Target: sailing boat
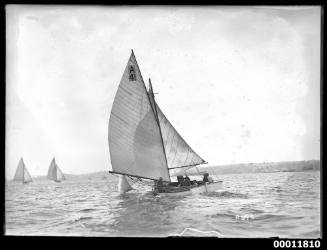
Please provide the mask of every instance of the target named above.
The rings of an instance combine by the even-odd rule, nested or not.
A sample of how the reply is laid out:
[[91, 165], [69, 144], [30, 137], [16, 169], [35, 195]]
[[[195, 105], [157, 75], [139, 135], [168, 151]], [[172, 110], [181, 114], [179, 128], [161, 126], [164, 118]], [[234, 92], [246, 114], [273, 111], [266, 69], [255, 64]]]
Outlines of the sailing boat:
[[49, 167], [47, 177], [48, 179], [53, 180], [56, 182], [60, 182], [66, 179], [63, 173], [60, 169], [55, 161], [55, 158], [53, 158]]
[[22, 182], [23, 184], [27, 184], [33, 181], [30, 174], [29, 173], [27, 169], [23, 160], [23, 158], [21, 158], [18, 165], [16, 172], [13, 179], [14, 182]]
[[[163, 113], [156, 102], [154, 96], [151, 80], [149, 78], [149, 90], [147, 91], [138, 65], [133, 50], [122, 77], [113, 103], [109, 121], [109, 130], [108, 135], [109, 147], [112, 169], [109, 173], [119, 174], [118, 192], [122, 194], [132, 189], [125, 176], [157, 181], [161, 178], [173, 186], [178, 186], [171, 179], [175, 172], [181, 168], [186, 171], [201, 164], [207, 164], [185, 141], [172, 125]], [[222, 182], [218, 181], [216, 182], [180, 188], [173, 188], [171, 192], [165, 192], [165, 194], [186, 194], [207, 192], [214, 191], [221, 188]]]

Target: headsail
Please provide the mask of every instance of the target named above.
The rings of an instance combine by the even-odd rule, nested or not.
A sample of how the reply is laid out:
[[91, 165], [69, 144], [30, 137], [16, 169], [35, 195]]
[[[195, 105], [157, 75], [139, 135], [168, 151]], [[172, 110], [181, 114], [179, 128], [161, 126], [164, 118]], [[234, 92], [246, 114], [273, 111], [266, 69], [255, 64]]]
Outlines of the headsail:
[[47, 178], [51, 180], [58, 181], [65, 180], [65, 176], [64, 175], [60, 169], [55, 161], [55, 158], [53, 158], [49, 167], [48, 171]]
[[109, 134], [108, 138], [111, 162], [113, 172], [150, 179], [158, 179], [161, 177], [166, 181], [170, 181], [170, 178], [160, 129], [150, 102], [143, 79], [134, 54], [132, 51], [118, 88], [113, 104], [109, 121]]
[[23, 160], [23, 158], [21, 158], [18, 165], [16, 172], [14, 176], [13, 181], [17, 181], [25, 183], [31, 182], [32, 180], [31, 176], [26, 168], [25, 164]]
[[164, 144], [165, 150], [168, 166], [171, 175], [180, 170], [179, 168], [185, 166], [187, 170], [197, 165], [206, 163], [186, 142], [176, 130], [169, 121], [163, 113], [156, 102], [154, 98], [153, 90], [152, 85], [149, 79], [149, 88], [148, 92], [151, 103], [157, 115], [160, 126]]
[[60, 168], [56, 165], [57, 167], [57, 180], [60, 180], [61, 181], [66, 179], [63, 173]]
[[27, 183], [32, 182], [32, 178], [28, 171], [26, 167], [24, 169], [24, 182]]
[[55, 180], [56, 176], [56, 166], [55, 159], [53, 158], [49, 167], [48, 171], [47, 178], [51, 180]]

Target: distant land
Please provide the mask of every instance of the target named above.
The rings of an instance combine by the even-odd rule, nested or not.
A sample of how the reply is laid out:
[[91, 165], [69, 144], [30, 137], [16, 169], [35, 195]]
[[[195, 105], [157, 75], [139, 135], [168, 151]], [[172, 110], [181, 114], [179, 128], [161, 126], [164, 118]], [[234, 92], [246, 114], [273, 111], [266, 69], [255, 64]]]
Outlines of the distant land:
[[[260, 173], [283, 172], [292, 172], [315, 171], [320, 171], [320, 160], [310, 160], [308, 161], [277, 162], [261, 163], [232, 164], [230, 165], [224, 165], [205, 167], [197, 167], [202, 172], [208, 172], [214, 174], [229, 174], [252, 173]], [[67, 180], [100, 180], [117, 180], [117, 175], [112, 175], [108, 173], [108, 169], [104, 171], [102, 171], [91, 173], [74, 175], [65, 173]], [[33, 176], [33, 179], [39, 181], [47, 180], [45, 176]], [[197, 173], [196, 169], [194, 168], [188, 171], [188, 175], [196, 175]], [[179, 172], [182, 174], [184, 172]]]
[[[238, 164], [224, 165], [205, 167], [198, 167], [200, 172], [207, 172], [217, 174], [227, 174], [250, 173], [260, 173], [283, 172], [292, 172], [315, 171], [320, 171], [320, 160], [309, 160], [307, 161], [300, 161], [278, 162], [274, 162], [252, 163], [246, 163]], [[188, 171], [188, 175], [198, 174], [195, 168]], [[183, 172], [179, 172], [178, 174]]]
[[[92, 180], [92, 181], [97, 180], [116, 180], [117, 178], [118, 177], [110, 174], [109, 174], [108, 170], [104, 171], [100, 171], [91, 173], [83, 174], [70, 174], [64, 173], [65, 176], [67, 180], [73, 180], [77, 181], [79, 180], [83, 181]], [[40, 181], [47, 181], [47, 176], [32, 176], [33, 180]]]

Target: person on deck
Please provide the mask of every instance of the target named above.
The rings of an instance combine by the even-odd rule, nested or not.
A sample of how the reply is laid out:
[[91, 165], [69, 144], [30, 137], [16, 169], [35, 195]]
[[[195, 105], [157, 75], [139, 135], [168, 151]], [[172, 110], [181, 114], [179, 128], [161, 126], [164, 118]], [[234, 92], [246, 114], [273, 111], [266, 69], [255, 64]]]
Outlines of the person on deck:
[[177, 182], [178, 182], [177, 186], [179, 186], [183, 183], [184, 179], [183, 176], [179, 176], [181, 175], [177, 176]]
[[164, 184], [163, 186], [163, 180], [161, 176], [157, 182], [156, 182], [155, 186], [155, 190], [158, 192], [163, 192], [163, 188]]
[[184, 177], [184, 181], [183, 181], [181, 186], [190, 186], [191, 184], [190, 179], [187, 175]]
[[208, 173], [205, 173], [203, 179], [202, 183], [204, 184], [205, 183], [212, 183], [213, 181], [212, 177], [210, 177]]
[[204, 173], [202, 182], [204, 183], [209, 182], [209, 178], [208, 180], [209, 174], [208, 173]]

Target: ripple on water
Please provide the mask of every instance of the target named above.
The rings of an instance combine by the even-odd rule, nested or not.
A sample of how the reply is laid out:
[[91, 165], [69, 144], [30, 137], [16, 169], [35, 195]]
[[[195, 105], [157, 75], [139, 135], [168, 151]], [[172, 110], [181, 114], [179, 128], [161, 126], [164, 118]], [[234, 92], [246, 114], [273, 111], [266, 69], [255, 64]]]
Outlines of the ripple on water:
[[220, 179], [224, 181], [224, 190], [207, 194], [178, 197], [156, 197], [148, 193], [149, 188], [140, 186], [135, 190], [119, 197], [115, 186], [108, 182], [64, 182], [60, 184], [34, 184], [27, 187], [23, 185], [11, 186], [6, 187], [6, 233], [11, 234], [36, 235], [70, 235], [93, 236], [168, 236], [175, 233], [181, 233], [186, 228], [192, 228], [203, 231], [218, 231], [225, 237], [272, 237], [276, 236], [303, 237], [310, 237], [320, 235], [320, 178], [318, 172], [293, 174], [287, 173], [268, 173], [220, 175]]

